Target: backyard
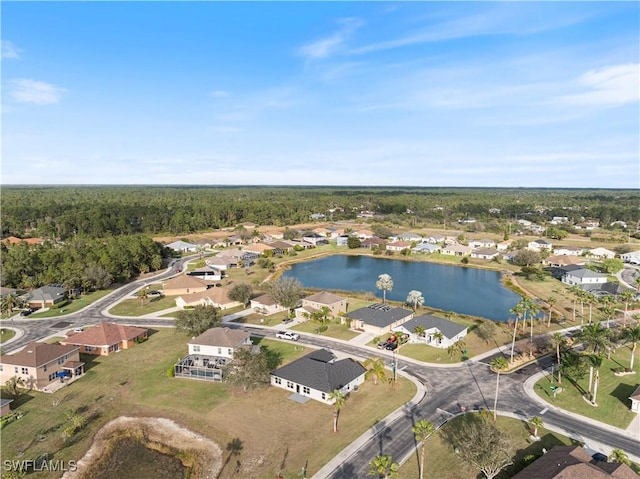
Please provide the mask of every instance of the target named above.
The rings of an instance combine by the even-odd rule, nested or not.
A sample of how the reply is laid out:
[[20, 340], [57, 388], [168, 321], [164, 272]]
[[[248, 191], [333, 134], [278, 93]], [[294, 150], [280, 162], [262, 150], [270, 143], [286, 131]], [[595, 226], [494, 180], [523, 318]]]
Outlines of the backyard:
[[[348, 398], [340, 414], [339, 434], [332, 433], [333, 408], [312, 400], [302, 405], [287, 398], [291, 393], [271, 387], [243, 393], [223, 385], [167, 377], [167, 371], [187, 350], [187, 337], [167, 329], [152, 332], [148, 341], [108, 357], [81, 356], [87, 373], [77, 381], [53, 394], [25, 392], [12, 403], [12, 407], [24, 413], [22, 418], [6, 426], [2, 432], [2, 457], [8, 459], [20, 457], [27, 460], [48, 452], [50, 458], [65, 460], [79, 460], [88, 449], [96, 432], [108, 421], [122, 415], [133, 416], [165, 417], [217, 442], [223, 450], [230, 443], [242, 444], [240, 456], [241, 477], [272, 477], [281, 469], [286, 478], [296, 475], [307, 460], [309, 476], [367, 429], [406, 402], [415, 394], [415, 387], [408, 380], [401, 380], [393, 391], [387, 384], [374, 386], [372, 382], [367, 382]], [[263, 339], [260, 343], [272, 350], [280, 352], [286, 363], [310, 351], [297, 344]], [[66, 444], [61, 435], [74, 411], [88, 421]], [[38, 477], [51, 478], [60, 474], [43, 473]], [[232, 476], [234, 468], [230, 468], [221, 479]]]

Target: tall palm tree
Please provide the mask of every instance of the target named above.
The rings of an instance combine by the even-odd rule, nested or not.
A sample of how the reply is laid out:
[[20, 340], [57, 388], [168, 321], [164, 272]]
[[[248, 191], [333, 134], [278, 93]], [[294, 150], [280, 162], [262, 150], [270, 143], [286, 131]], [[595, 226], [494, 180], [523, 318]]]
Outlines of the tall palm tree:
[[572, 322], [576, 322], [576, 311], [577, 303], [580, 298], [580, 295], [581, 289], [576, 285], [573, 286], [568, 289], [572, 296], [572, 302], [573, 306], [572, 311]]
[[512, 341], [510, 357], [510, 361], [512, 364], [514, 354], [515, 342], [519, 318], [524, 314], [524, 308], [521, 300], [520, 302], [510, 309], [510, 313], [515, 314], [516, 320], [514, 326], [513, 336]]
[[378, 279], [376, 282], [376, 289], [382, 290], [383, 296], [383, 304], [386, 303], [386, 292], [393, 290], [393, 280], [389, 274], [384, 273], [384, 274], [379, 275]]
[[378, 380], [385, 381], [387, 376], [386, 375], [386, 369], [383, 360], [379, 357], [375, 357], [373, 358], [369, 358], [364, 361], [364, 365], [367, 370], [365, 374], [366, 379], [372, 377], [376, 386], [378, 384]]
[[606, 304], [600, 307], [600, 309], [605, 316], [606, 324], [608, 329], [610, 326], [610, 320], [613, 315], [614, 315], [615, 311], [615, 307], [611, 305], [607, 304]]
[[624, 338], [632, 343], [630, 363], [629, 369], [633, 371], [635, 354], [637, 347], [637, 345], [640, 341], [640, 326], [635, 326], [628, 328], [624, 331], [623, 336]]
[[548, 329], [550, 327], [552, 318], [553, 306], [557, 303], [557, 299], [555, 296], [551, 295], [547, 298], [546, 302], [548, 306], [549, 312], [548, 320], [547, 325]]
[[529, 421], [533, 427], [533, 432], [532, 436], [537, 437], [538, 435], [538, 429], [543, 427], [544, 426], [544, 422], [543, 421], [540, 417], [536, 416], [537, 417], [534, 417]]
[[[594, 371], [593, 380], [593, 390], [591, 394], [591, 400], [593, 404], [597, 404], [597, 393], [599, 382], [599, 374], [603, 361], [603, 357], [598, 354], [594, 354], [589, 356], [590, 364], [590, 369]], [[590, 375], [591, 378], [591, 372]]]
[[378, 454], [369, 464], [370, 468], [368, 475], [381, 477], [385, 479], [396, 479], [399, 475], [399, 464], [393, 461], [392, 455], [386, 455]]
[[341, 408], [343, 407], [346, 401], [346, 394], [336, 389], [328, 395], [328, 400], [333, 402], [333, 410], [334, 408], [333, 417], [333, 432], [336, 433], [338, 432], [338, 419]]
[[550, 344], [555, 348], [556, 352], [558, 383], [562, 383], [561, 374], [561, 356], [560, 351], [563, 346], [566, 345], [566, 338], [561, 334], [563, 333], [555, 332], [550, 339]]
[[411, 290], [406, 298], [406, 302], [411, 305], [414, 312], [416, 311], [418, 307], [422, 306], [424, 304], [425, 300], [421, 292], [416, 290]]
[[436, 341], [438, 345], [441, 344], [442, 340], [443, 338], [444, 340], [444, 335], [442, 332], [438, 331], [437, 331], [432, 335], [434, 340]]
[[14, 309], [19, 305], [19, 301], [16, 295], [12, 293], [5, 296], [0, 302], [0, 306], [1, 314], [8, 314], [12, 313]]
[[420, 456], [420, 479], [423, 479], [424, 475], [424, 461], [425, 457], [426, 441], [435, 430], [434, 425], [430, 422], [424, 419], [420, 419], [422, 420], [417, 421], [415, 426], [411, 429], [415, 436], [415, 440], [419, 443], [421, 447]]
[[609, 330], [601, 327], [599, 322], [585, 325], [576, 336], [577, 340], [585, 342], [587, 345], [587, 351], [593, 353], [598, 354], [605, 351], [610, 342], [609, 338], [610, 334]]
[[528, 311], [530, 315], [530, 341], [533, 341], [533, 326], [535, 318], [536, 315], [540, 312], [541, 308], [537, 303], [531, 300], [530, 300], [528, 304]]
[[620, 294], [620, 299], [624, 302], [625, 308], [624, 313], [625, 311], [625, 318], [626, 318], [628, 311], [629, 303], [631, 303], [635, 297], [636, 293], [634, 291], [630, 290], [626, 290]]
[[148, 292], [147, 288], [143, 288], [137, 292], [137, 296], [141, 301], [142, 306], [144, 306], [144, 302], [148, 297]]
[[499, 390], [499, 384], [500, 372], [504, 370], [508, 367], [508, 362], [504, 357], [500, 356], [492, 360], [490, 365], [492, 370], [493, 370], [497, 373], [496, 388], [494, 404], [494, 423], [497, 419], [497, 406]]
[[593, 294], [585, 291], [584, 296], [584, 302], [588, 305], [589, 309], [589, 324], [592, 324], [593, 320], [592, 319], [592, 314], [593, 306], [597, 301], [597, 297]]

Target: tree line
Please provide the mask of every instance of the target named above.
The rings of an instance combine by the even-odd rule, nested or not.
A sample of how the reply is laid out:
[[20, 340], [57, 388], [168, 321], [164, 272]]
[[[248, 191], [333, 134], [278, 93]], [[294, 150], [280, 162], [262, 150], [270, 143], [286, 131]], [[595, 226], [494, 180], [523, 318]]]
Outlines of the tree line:
[[409, 225], [445, 225], [470, 217], [486, 224], [487, 230], [503, 231], [506, 221], [521, 217], [536, 222], [544, 222], [555, 216], [567, 216], [571, 222], [584, 217], [599, 220], [604, 227], [617, 220], [635, 224], [640, 218], [637, 206], [640, 194], [634, 190], [512, 189], [485, 188], [300, 187], [107, 186], [4, 186], [2, 198], [2, 236], [57, 238], [63, 240], [77, 236], [100, 237], [139, 234], [184, 234], [220, 228], [233, 227], [242, 222], [283, 226], [308, 222], [313, 213], [325, 214], [331, 220], [354, 219], [361, 210], [376, 212], [374, 220]]

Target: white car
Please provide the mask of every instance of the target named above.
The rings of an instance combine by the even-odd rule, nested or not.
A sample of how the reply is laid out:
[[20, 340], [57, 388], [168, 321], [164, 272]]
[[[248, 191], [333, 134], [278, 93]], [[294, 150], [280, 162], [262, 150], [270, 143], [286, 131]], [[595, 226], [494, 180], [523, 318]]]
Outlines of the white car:
[[290, 332], [288, 331], [280, 331], [276, 333], [276, 338], [286, 339], [296, 341], [300, 338], [299, 334]]

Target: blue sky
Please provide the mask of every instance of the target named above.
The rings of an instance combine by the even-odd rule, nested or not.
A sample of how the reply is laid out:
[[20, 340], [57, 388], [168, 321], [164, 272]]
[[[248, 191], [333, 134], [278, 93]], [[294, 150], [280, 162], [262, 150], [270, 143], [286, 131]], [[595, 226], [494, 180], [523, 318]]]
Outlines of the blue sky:
[[635, 188], [640, 187], [640, 31], [640, 4], [634, 2], [130, 2], [2, 2], [2, 184], [208, 184], [580, 187]]

